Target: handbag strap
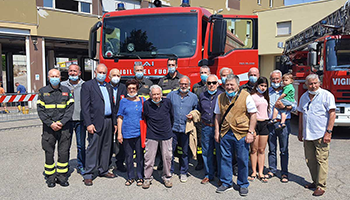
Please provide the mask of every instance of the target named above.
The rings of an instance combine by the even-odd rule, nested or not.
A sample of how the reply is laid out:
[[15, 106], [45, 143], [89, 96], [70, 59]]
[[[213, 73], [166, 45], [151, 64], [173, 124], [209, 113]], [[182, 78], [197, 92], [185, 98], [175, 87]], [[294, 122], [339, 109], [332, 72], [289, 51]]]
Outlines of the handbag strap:
[[230, 105], [223, 116], [223, 117], [220, 123], [219, 130], [221, 129], [222, 124], [225, 119], [225, 118], [231, 109], [234, 105], [239, 96], [241, 92], [241, 88], [238, 93], [234, 99], [232, 104], [230, 104]]
[[143, 97], [139, 97], [142, 103], [142, 119], [144, 119], [143, 115], [144, 107], [144, 101]]

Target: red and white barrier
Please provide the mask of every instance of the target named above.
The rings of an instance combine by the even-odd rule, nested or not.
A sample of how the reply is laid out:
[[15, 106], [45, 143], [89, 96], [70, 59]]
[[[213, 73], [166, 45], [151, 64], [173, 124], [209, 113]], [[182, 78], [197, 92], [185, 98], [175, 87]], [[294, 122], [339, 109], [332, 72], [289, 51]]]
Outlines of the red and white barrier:
[[0, 103], [4, 103], [19, 102], [25, 102], [36, 101], [38, 97], [38, 94], [16, 94], [12, 95], [6, 95], [0, 96]]

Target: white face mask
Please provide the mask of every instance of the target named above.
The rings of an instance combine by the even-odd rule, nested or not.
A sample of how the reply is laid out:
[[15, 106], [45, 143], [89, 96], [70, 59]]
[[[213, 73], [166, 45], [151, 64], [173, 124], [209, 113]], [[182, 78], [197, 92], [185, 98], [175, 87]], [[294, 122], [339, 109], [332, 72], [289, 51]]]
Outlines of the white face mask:
[[314, 95], [318, 94], [319, 93], [319, 89], [315, 90], [317, 91], [312, 91], [308, 90], [309, 94]]
[[133, 98], [137, 96], [137, 93], [133, 94], [135, 95], [130, 95], [129, 92], [127, 95], [128, 97]]
[[120, 78], [116, 76], [117, 77], [113, 77], [111, 80], [112, 83], [114, 84], [118, 84], [120, 80]]

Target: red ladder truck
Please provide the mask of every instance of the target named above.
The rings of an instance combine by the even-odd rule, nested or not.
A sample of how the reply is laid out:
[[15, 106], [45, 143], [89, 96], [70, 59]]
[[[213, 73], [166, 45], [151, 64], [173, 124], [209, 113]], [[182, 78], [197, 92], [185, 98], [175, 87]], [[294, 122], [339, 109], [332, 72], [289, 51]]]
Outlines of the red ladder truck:
[[[167, 59], [174, 56], [178, 58], [178, 71], [182, 74], [187, 75], [191, 80], [191, 85], [200, 81], [199, 66], [203, 65], [207, 65], [211, 68], [211, 73], [218, 75], [221, 68], [226, 67], [231, 68], [236, 75], [239, 75], [243, 85], [248, 79], [247, 73], [251, 67], [258, 67], [258, 23], [256, 15], [243, 16], [241, 15], [226, 15], [212, 14], [204, 8], [190, 7], [188, 1], [184, 0], [181, 7], [167, 7], [147, 8], [128, 10], [122, 9], [104, 14], [102, 20], [96, 23], [90, 30], [89, 49], [89, 57], [95, 60], [97, 52], [99, 62], [105, 64], [109, 70], [113, 68], [117, 68], [121, 71], [122, 79], [133, 77], [133, 67], [135, 62], [140, 62], [144, 67], [144, 76], [156, 83], [159, 79], [167, 74]], [[99, 47], [97, 49], [97, 31], [100, 29]]]
[[311, 73], [315, 73], [319, 75], [321, 82], [321, 87], [330, 91], [335, 96], [336, 106], [336, 115], [335, 126], [350, 126], [350, 17], [350, 6], [347, 2], [344, 6], [334, 12], [286, 41], [283, 54], [281, 58], [281, 71], [286, 72], [291, 71], [295, 78], [294, 84], [296, 92], [296, 96], [299, 100], [302, 94], [306, 91], [305, 80], [306, 76]]

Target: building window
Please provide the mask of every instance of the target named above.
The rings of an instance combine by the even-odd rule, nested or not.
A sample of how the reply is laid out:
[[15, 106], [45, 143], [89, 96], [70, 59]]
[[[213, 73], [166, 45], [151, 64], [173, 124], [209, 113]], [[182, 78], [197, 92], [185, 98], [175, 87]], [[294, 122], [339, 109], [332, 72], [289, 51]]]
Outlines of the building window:
[[273, 0], [269, 0], [269, 7], [272, 8], [273, 6]]
[[54, 8], [65, 10], [75, 11], [78, 12], [78, 1], [70, 0], [56, 0], [56, 7]]
[[240, 10], [240, 0], [228, 0], [228, 7], [233, 9]]
[[291, 21], [287, 21], [285, 22], [277, 22], [277, 36], [291, 35]]
[[89, 3], [84, 2], [80, 2], [80, 12], [89, 13], [91, 13], [91, 4]]
[[55, 8], [54, 7], [55, 4], [54, 3], [55, 0], [43, 0], [43, 7]]
[[260, 5], [261, 5], [261, 0], [257, 0], [257, 4]]

